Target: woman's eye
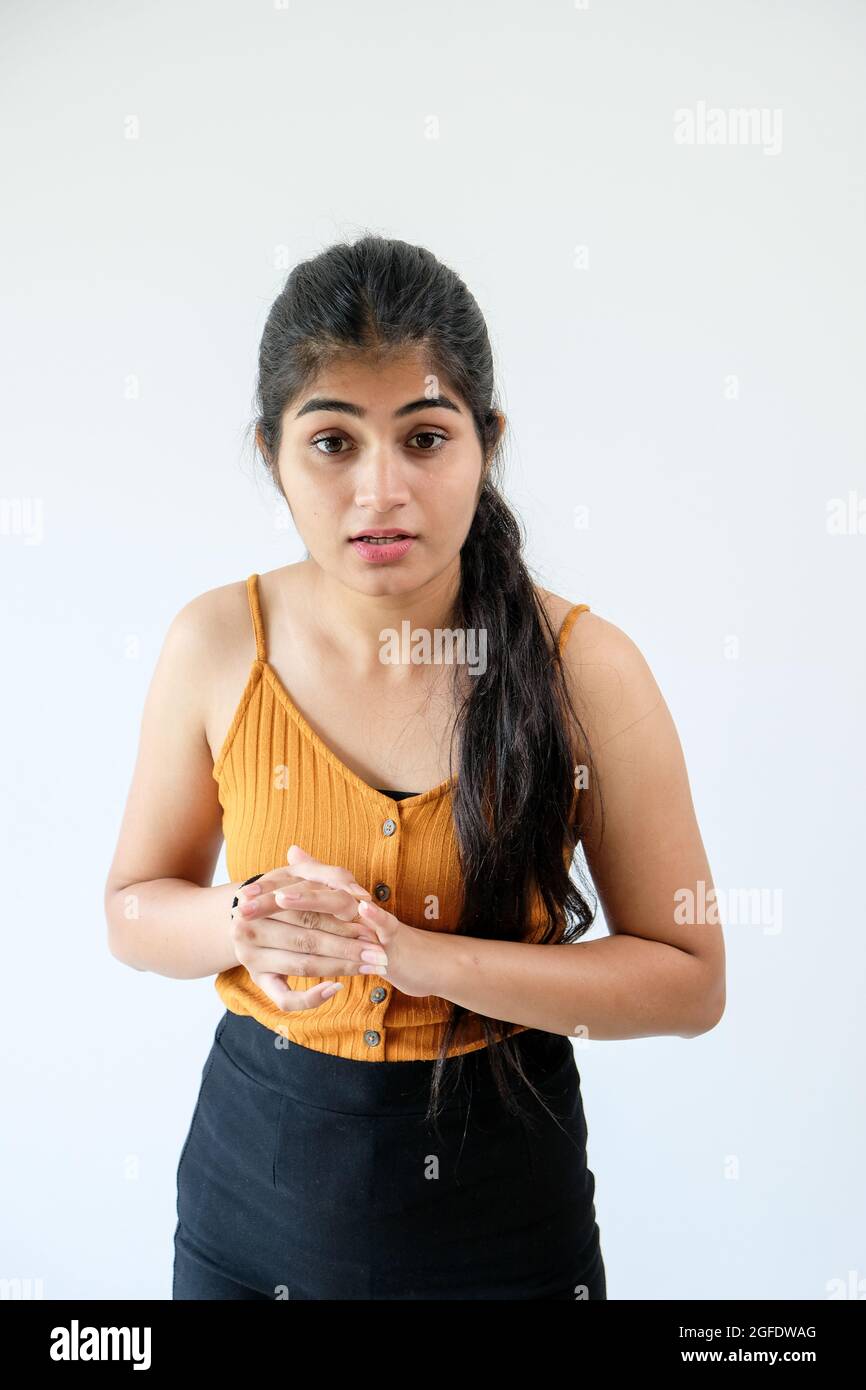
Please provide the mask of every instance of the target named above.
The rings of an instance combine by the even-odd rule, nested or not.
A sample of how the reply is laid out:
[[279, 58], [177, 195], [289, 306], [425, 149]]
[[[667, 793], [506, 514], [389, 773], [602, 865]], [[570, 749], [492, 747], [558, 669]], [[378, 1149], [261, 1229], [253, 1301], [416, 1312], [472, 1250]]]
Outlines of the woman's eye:
[[344, 443], [343, 436], [333, 435], [320, 436], [311, 442], [313, 446], [321, 453], [328, 455], [333, 455], [344, 451], [340, 449], [330, 449], [318, 450], [318, 445], [331, 441], [335, 441], [339, 444]]
[[430, 448], [423, 448], [416, 451], [425, 452], [437, 452], [442, 447], [447, 438], [445, 434], [433, 431], [423, 431], [415, 434], [410, 438], [433, 440], [439, 439], [442, 443], [438, 446]]

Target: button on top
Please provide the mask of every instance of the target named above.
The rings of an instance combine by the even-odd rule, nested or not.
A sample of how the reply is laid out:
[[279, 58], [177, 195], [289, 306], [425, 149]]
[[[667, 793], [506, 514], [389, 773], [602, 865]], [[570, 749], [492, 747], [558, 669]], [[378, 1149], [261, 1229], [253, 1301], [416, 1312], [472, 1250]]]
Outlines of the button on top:
[[389, 818], [384, 821], [382, 829], [384, 835], [389, 836], [395, 832], [396, 828], [396, 823], [393, 819]]
[[370, 994], [370, 1000], [375, 1003], [381, 1002], [386, 996], [386, 991], [382, 986], [373, 988]]
[[380, 1033], [374, 1030], [366, 1030], [364, 1034], [364, 1040], [368, 1045], [373, 1046], [378, 1045], [381, 1037]]
[[391, 894], [391, 891], [388, 885], [382, 882], [378, 882], [374, 888], [374, 896], [380, 901], [385, 901], [389, 899]]

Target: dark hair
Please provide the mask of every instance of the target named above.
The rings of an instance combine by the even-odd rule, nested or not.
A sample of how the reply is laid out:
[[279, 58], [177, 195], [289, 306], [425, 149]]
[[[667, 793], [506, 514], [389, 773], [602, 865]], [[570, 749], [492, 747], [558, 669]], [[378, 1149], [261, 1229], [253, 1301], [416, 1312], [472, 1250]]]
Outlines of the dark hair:
[[[368, 234], [351, 244], [339, 243], [296, 266], [270, 309], [260, 344], [255, 427], [260, 450], [276, 486], [283, 411], [330, 361], [423, 348], [432, 373], [456, 391], [471, 411], [485, 463], [475, 515], [461, 551], [461, 582], [452, 624], [463, 631], [487, 631], [488, 666], [483, 674], [472, 676], [471, 693], [458, 704], [459, 768], [452, 800], [464, 892], [456, 933], [485, 938], [525, 940], [530, 911], [543, 904], [544, 927], [530, 938], [537, 943], [572, 943], [586, 932], [595, 916], [564, 863], [567, 844], [570, 864], [583, 832], [583, 799], [576, 790], [576, 766], [589, 770], [592, 756], [569, 694], [553, 631], [522, 557], [524, 536], [495, 481], [501, 443], [501, 415], [494, 401], [493, 359], [487, 328], [477, 302], [459, 276], [424, 247]], [[540, 1101], [509, 1035], [514, 1025], [480, 1016], [497, 1089], [509, 1110], [520, 1111], [506, 1079], [507, 1064]], [[446, 1062], [460, 1077], [462, 1055], [446, 1058], [474, 1013], [453, 1004], [433, 1071], [427, 1117], [436, 1121], [441, 1109]]]

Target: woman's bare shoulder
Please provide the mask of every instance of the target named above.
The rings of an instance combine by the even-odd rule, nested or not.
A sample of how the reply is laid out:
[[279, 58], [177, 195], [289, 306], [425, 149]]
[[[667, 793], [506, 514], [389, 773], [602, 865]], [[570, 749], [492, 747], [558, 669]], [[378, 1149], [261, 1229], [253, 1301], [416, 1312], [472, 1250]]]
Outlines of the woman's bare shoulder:
[[217, 586], [193, 596], [178, 609], [171, 623], [170, 634], [174, 642], [183, 644], [203, 666], [203, 674], [209, 675], [244, 656], [255, 657], [255, 644], [245, 578]]
[[[201, 655], [212, 659], [216, 668], [223, 671], [234, 662], [249, 664], [254, 659], [256, 651], [248, 582], [248, 576], [206, 590], [187, 601], [174, 617], [173, 626], [191, 643], [196, 644]], [[257, 584], [261, 612], [267, 616], [273, 605], [297, 582], [294, 573], [299, 566], [289, 565], [259, 574]]]
[[[583, 648], [594, 645], [602, 638], [604, 628], [611, 626], [588, 607], [577, 616], [560, 647], [564, 657], [568, 651], [573, 652], [578, 640]], [[581, 597], [570, 598], [554, 593], [536, 585], [536, 593], [554, 632], [559, 636], [563, 623], [572, 609], [587, 601]]]
[[[592, 726], [596, 740], [603, 743], [648, 714], [663, 702], [663, 697], [646, 657], [635, 640], [619, 626], [589, 608], [578, 615], [562, 645], [562, 656], [571, 694], [581, 718]], [[583, 599], [570, 599], [545, 591], [540, 592], [554, 627], [558, 630], [568, 611]]]

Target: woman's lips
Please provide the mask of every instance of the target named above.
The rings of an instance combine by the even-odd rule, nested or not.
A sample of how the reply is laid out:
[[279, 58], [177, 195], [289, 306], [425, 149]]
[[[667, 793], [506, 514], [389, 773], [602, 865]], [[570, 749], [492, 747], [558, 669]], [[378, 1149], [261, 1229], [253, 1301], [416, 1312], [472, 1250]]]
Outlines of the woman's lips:
[[350, 540], [353, 550], [365, 561], [371, 563], [385, 563], [400, 559], [410, 550], [417, 537], [405, 536], [398, 538], [370, 542], [358, 538]]

